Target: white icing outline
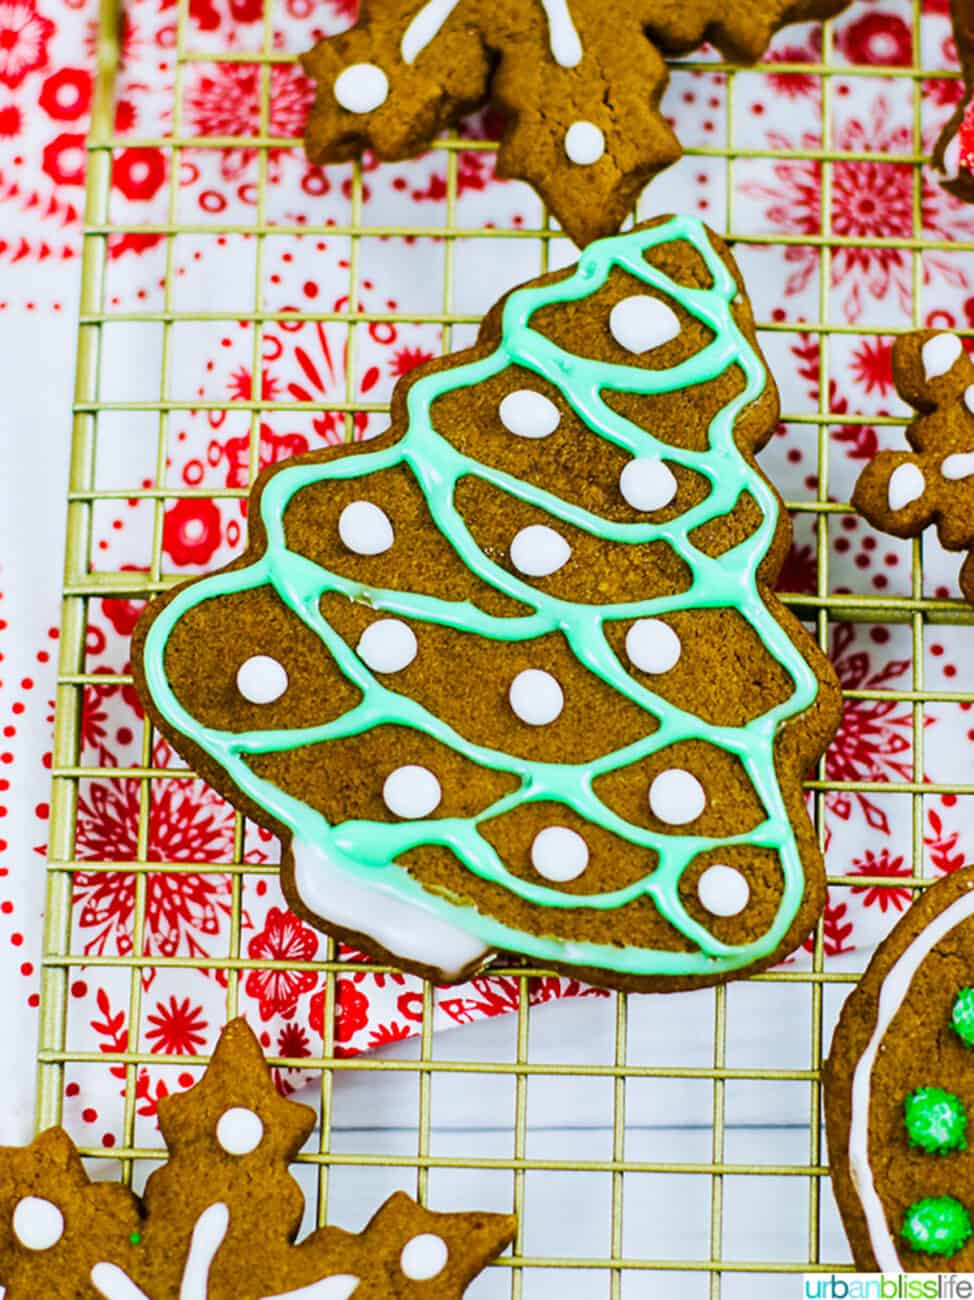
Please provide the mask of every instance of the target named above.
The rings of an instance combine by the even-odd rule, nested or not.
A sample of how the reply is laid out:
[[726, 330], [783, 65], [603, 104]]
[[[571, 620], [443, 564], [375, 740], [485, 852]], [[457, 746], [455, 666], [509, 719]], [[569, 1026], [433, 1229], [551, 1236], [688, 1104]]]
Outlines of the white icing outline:
[[431, 965], [431, 954], [436, 954], [436, 969], [450, 980], [481, 968], [496, 953], [473, 936], [437, 916], [433, 910], [398, 898], [395, 889], [383, 884], [381, 869], [377, 869], [374, 880], [365, 885], [314, 844], [294, 838], [291, 844], [295, 888], [306, 907], [328, 925], [367, 936], [395, 957], [427, 967]]
[[[427, 46], [434, 40], [457, 6], [460, 0], [428, 0], [427, 4], [418, 11], [403, 34], [400, 50], [403, 61], [411, 65]], [[582, 45], [568, 8], [567, 0], [540, 0], [548, 22], [550, 48], [554, 59], [561, 67], [576, 67], [582, 60]]]
[[877, 1192], [869, 1159], [869, 1120], [872, 1072], [883, 1038], [909, 991], [913, 978], [919, 967], [939, 941], [965, 920], [974, 915], [974, 890], [956, 900], [924, 928], [900, 955], [888, 972], [880, 988], [877, 1018], [873, 1034], [857, 1063], [852, 1080], [849, 1140], [849, 1164], [852, 1183], [862, 1208], [878, 1270], [882, 1272], [901, 1273], [903, 1269], [882, 1203]]
[[555, 60], [561, 67], [575, 67], [581, 62], [583, 55], [582, 45], [568, 7], [567, 0], [540, 0], [548, 22], [550, 47]]
[[401, 56], [405, 63], [412, 64], [418, 56], [436, 37], [458, 4], [460, 0], [428, 0], [427, 4], [415, 15], [403, 35], [400, 48]]

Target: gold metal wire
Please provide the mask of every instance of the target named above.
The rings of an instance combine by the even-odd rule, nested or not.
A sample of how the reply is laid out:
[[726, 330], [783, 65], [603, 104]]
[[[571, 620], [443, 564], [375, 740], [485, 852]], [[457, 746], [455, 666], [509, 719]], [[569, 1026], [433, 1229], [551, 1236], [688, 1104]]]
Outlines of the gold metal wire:
[[[603, 1172], [611, 1181], [609, 1253], [597, 1258], [529, 1256], [524, 1253], [523, 1219], [512, 1253], [494, 1267], [509, 1270], [511, 1297], [520, 1300], [529, 1269], [600, 1269], [610, 1300], [623, 1298], [627, 1274], [694, 1271], [704, 1277], [711, 1300], [719, 1300], [723, 1274], [790, 1274], [849, 1265], [820, 1259], [821, 1180], [828, 1175], [821, 1139], [820, 1086], [825, 986], [853, 984], [857, 975], [823, 968], [823, 926], [817, 928], [810, 971], [775, 970], [755, 978], [761, 982], [807, 986], [811, 1013], [808, 1069], [728, 1067], [728, 995], [722, 988], [714, 994], [712, 1063], [706, 1067], [637, 1065], [628, 1061], [628, 1000], [616, 995], [612, 1059], [589, 1065], [533, 1061], [529, 1041], [528, 974], [520, 967], [502, 970], [519, 982], [514, 1060], [489, 1062], [450, 1059], [448, 1038], [433, 1057], [431, 987], [425, 986], [418, 1060], [334, 1057], [335, 975], [367, 968], [338, 961], [331, 941], [322, 962], [260, 961], [242, 955], [240, 928], [243, 877], [272, 873], [276, 868], [243, 862], [243, 819], [237, 815], [231, 863], [148, 862], [152, 781], [173, 779], [173, 771], [152, 767], [152, 732], [145, 726], [139, 766], [104, 770], [80, 765], [82, 694], [90, 684], [130, 684], [127, 675], [93, 675], [84, 669], [89, 601], [108, 596], [146, 598], [176, 581], [162, 569], [164, 501], [191, 497], [240, 498], [247, 489], [176, 488], [164, 485], [168, 424], [174, 411], [231, 410], [249, 412], [251, 480], [257, 473], [262, 412], [328, 410], [343, 414], [349, 439], [357, 411], [384, 412], [387, 406], [355, 400], [356, 328], [376, 321], [439, 324], [444, 352], [451, 350], [453, 328], [479, 320], [453, 310], [456, 240], [515, 238], [539, 241], [541, 272], [547, 271], [553, 230], [546, 217], [537, 229], [463, 229], [456, 224], [459, 150], [496, 148], [494, 143], [451, 134], [434, 145], [446, 155], [446, 226], [400, 228], [364, 226], [362, 169], [353, 168], [349, 223], [328, 227], [273, 225], [267, 220], [268, 152], [301, 144], [270, 133], [270, 69], [294, 58], [273, 48], [273, 0], [265, 0], [260, 49], [213, 54], [189, 48], [188, 0], [178, 0], [171, 136], [134, 138], [114, 132], [114, 86], [118, 63], [119, 0], [101, 0], [85, 201], [80, 305], [50, 809], [50, 851], [41, 989], [37, 1122], [43, 1128], [61, 1119], [66, 1066], [90, 1063], [125, 1066], [125, 1102], [121, 1142], [111, 1151], [84, 1147], [85, 1156], [118, 1159], [129, 1182], [135, 1161], [160, 1154], [135, 1144], [136, 1079], [139, 1066], [200, 1063], [204, 1057], [169, 1057], [138, 1050], [143, 966], [209, 969], [225, 976], [227, 1017], [236, 1014], [240, 977], [250, 970], [315, 970], [325, 977], [324, 1038], [321, 1058], [269, 1058], [276, 1064], [320, 1071], [321, 1125], [318, 1149], [300, 1158], [316, 1169], [319, 1223], [329, 1215], [329, 1170], [342, 1166], [381, 1166], [414, 1170], [417, 1195], [425, 1197], [431, 1169], [462, 1168], [510, 1172], [513, 1209], [523, 1215], [529, 1171]], [[821, 62], [763, 63], [746, 71], [820, 77], [822, 92], [821, 146], [806, 150], [743, 149], [734, 144], [735, 64], [683, 60], [683, 70], [726, 73], [725, 134], [720, 146], [686, 150], [691, 155], [724, 160], [726, 193], [725, 228], [732, 242], [820, 249], [818, 320], [800, 328], [820, 341], [818, 410], [783, 417], [815, 430], [819, 484], [815, 497], [786, 503], [815, 520], [816, 593], [786, 598], [813, 626], [824, 650], [834, 621], [910, 624], [914, 673], [910, 690], [848, 690], [847, 699], [903, 702], [913, 710], [913, 779], [887, 783], [827, 780], [824, 760], [810, 782], [817, 833], [825, 846], [825, 797], [830, 791], [879, 792], [912, 800], [912, 875], [896, 885], [923, 888], [923, 795], [974, 794], [974, 788], [923, 782], [924, 707], [931, 701], [972, 704], [974, 693], [926, 688], [922, 675], [925, 626], [974, 623], [974, 611], [962, 602], [923, 594], [923, 540], [913, 543], [910, 596], [838, 595], [829, 589], [829, 528], [852, 508], [829, 498], [829, 433], [833, 424], [899, 425], [896, 418], [837, 414], [829, 409], [830, 337], [893, 333], [888, 327], [833, 322], [830, 289], [832, 252], [847, 247], [906, 250], [913, 267], [913, 326], [921, 322], [922, 259], [928, 250], [974, 251], [974, 244], [927, 238], [922, 230], [922, 80], [958, 77], [957, 72], [909, 67], [844, 66], [833, 62], [832, 30], [825, 24]], [[349, 238], [348, 310], [301, 313], [306, 320], [343, 322], [349, 330], [343, 397], [324, 403], [177, 401], [168, 396], [174, 328], [182, 322], [247, 321], [253, 326], [252, 374], [259, 373], [263, 326], [294, 315], [261, 309], [262, 266], [269, 237], [320, 233]], [[226, 958], [142, 957], [148, 874], [216, 871], [231, 878], [231, 940]], [[627, 1173], [710, 1178], [709, 1258], [689, 1260], [637, 1257], [624, 1251], [623, 1224]], [[626, 1087], [641, 1078], [710, 1081], [713, 1119], [711, 1159], [703, 1162], [636, 1161], [626, 1158]], [[726, 1178], [733, 1175], [788, 1177], [808, 1184], [807, 1251], [791, 1260], [727, 1260], [722, 1247]], [[415, 1074], [418, 1079], [415, 1155], [336, 1153], [332, 1143], [332, 1089], [338, 1072]], [[611, 1081], [611, 1155], [603, 1161], [528, 1157], [528, 1086], [532, 1077], [570, 1076]], [[809, 1087], [807, 1164], [750, 1165], [725, 1159], [726, 1085], [739, 1081], [792, 1082]], [[816, 160], [822, 163], [822, 230], [818, 236], [735, 233], [734, 163], [757, 158]], [[444, 1075], [514, 1079], [513, 1147], [510, 1159], [435, 1156], [430, 1145], [435, 1124], [434, 1079]], [[444, 287], [440, 313], [365, 312], [357, 299], [362, 237], [433, 236], [443, 251]], [[830, 231], [832, 163], [865, 158], [913, 167], [913, 228], [909, 238], [848, 238]], [[249, 234], [256, 242], [254, 307], [244, 312], [182, 312], [173, 307], [175, 236]], [[910, 152], [866, 155], [835, 149], [831, 139], [831, 86], [837, 77], [909, 79], [913, 87], [913, 129]], [[183, 150], [235, 148], [243, 143], [257, 152], [257, 202], [254, 223], [197, 225], [178, 221], [178, 164]], [[186, 67], [201, 61], [259, 66], [260, 130], [248, 137], [191, 137], [182, 128]], [[136, 879], [132, 955], [85, 955], [72, 950], [71, 907], [74, 874], [124, 870]], [[137, 851], [130, 863], [78, 861], [75, 846], [79, 784], [97, 778], [136, 778], [140, 787]], [[69, 973], [83, 966], [129, 970], [130, 1050], [112, 1053], [81, 1050], [71, 1042], [68, 1012]], [[128, 231], [166, 236], [166, 269], [162, 309], [115, 312], [105, 302], [107, 236]], [[95, 458], [100, 416], [106, 412], [154, 413], [157, 420], [156, 487], [97, 488]], [[106, 401], [100, 395], [103, 325], [159, 324], [163, 339], [158, 391], [132, 401]], [[137, 146], [165, 149], [169, 158], [168, 212], [164, 222], [134, 227], [112, 221], [109, 208], [113, 150]], [[92, 515], [98, 502], [124, 499], [150, 502], [154, 519], [149, 573], [92, 571]], [[831, 875], [831, 885], [884, 885], [885, 877]], [[913, 0], [913, 49], [919, 52], [921, 0]], [[797, 332], [794, 323], [760, 321], [762, 331]]]

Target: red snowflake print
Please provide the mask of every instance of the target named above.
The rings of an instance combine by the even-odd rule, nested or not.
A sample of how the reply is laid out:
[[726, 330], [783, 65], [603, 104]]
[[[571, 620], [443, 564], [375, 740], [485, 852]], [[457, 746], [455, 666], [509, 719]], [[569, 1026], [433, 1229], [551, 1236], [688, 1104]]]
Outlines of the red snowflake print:
[[[246, 144], [246, 138], [261, 134], [260, 88], [260, 66], [249, 64], [221, 64], [201, 75], [186, 93], [185, 110], [195, 134], [203, 136], [241, 137], [241, 145], [220, 151], [221, 171], [225, 180], [239, 179], [256, 155], [256, 149]], [[269, 121], [270, 135], [278, 137], [297, 137], [302, 135], [314, 95], [314, 85], [296, 64], [273, 64], [270, 75], [270, 98]], [[278, 179], [283, 150], [272, 150], [267, 153], [271, 179]]]
[[[909, 707], [892, 700], [846, 699], [838, 732], [826, 754], [826, 770], [829, 781], [870, 782], [913, 779], [910, 755], [913, 719]], [[846, 624], [837, 627], [831, 657], [844, 690], [889, 688], [891, 683], [910, 671], [910, 660], [891, 660], [880, 668], [874, 667], [868, 650], [851, 648], [856, 635], [853, 626]], [[854, 807], [859, 806], [870, 828], [889, 834], [889, 824], [885, 812], [864, 793], [841, 790], [831, 793], [828, 802], [829, 810], [844, 821], [850, 820]]]
[[838, 44], [850, 63], [893, 67], [906, 67], [912, 63], [912, 40], [910, 28], [900, 16], [873, 12], [865, 14], [858, 20], [843, 29]]
[[398, 1024], [395, 1020], [385, 1024], [380, 1024], [370, 1030], [368, 1044], [370, 1050], [409, 1039], [414, 1031], [408, 1026]]
[[[145, 606], [146, 601], [120, 597], [118, 598], [104, 598], [101, 603], [102, 612], [119, 635], [123, 637], [130, 637]], [[146, 572], [136, 566], [123, 564], [120, 568], [124, 571]]]
[[868, 394], [876, 392], [884, 396], [893, 391], [893, 375], [892, 360], [893, 342], [891, 338], [864, 338], [853, 352], [850, 365], [851, 373], [857, 384]]
[[[321, 398], [334, 400], [334, 392], [342, 385], [348, 358], [348, 340], [344, 330], [340, 362], [338, 367], [324, 322], [311, 322], [302, 329], [301, 340], [293, 343], [292, 357], [303, 379], [288, 381], [284, 387], [293, 400], [313, 403]], [[316, 434], [329, 446], [344, 441], [346, 428], [344, 414], [333, 411], [326, 411], [313, 417], [312, 426]], [[359, 393], [363, 395], [374, 387], [379, 378], [377, 367], [369, 367], [358, 384]], [[357, 439], [364, 438], [368, 423], [368, 414], [357, 411], [354, 416], [354, 434]], [[344, 310], [347, 306], [347, 298], [334, 303], [333, 310]], [[391, 330], [388, 343], [395, 341], [395, 328], [390, 326]], [[378, 328], [375, 322], [370, 328], [370, 333]]]
[[[870, 460], [878, 451], [878, 436], [874, 426], [856, 423], [836, 426], [832, 433], [832, 441], [844, 445], [850, 460]], [[809, 395], [816, 404], [820, 397], [820, 344], [818, 338], [802, 333], [789, 347], [798, 362], [798, 374], [807, 382]], [[833, 377], [829, 383], [829, 409], [836, 417], [850, 412], [850, 400], [838, 391], [836, 382]]]
[[144, 1035], [149, 1042], [152, 1052], [167, 1055], [196, 1055], [204, 1045], [207, 1022], [203, 1016], [203, 1006], [194, 1006], [188, 996], [179, 1002], [174, 996], [170, 996], [167, 1003], [158, 1001], [155, 1011], [147, 1015], [149, 1027]]
[[23, 116], [18, 107], [12, 104], [0, 107], [0, 139], [12, 139], [17, 137], [23, 129]]
[[[901, 855], [893, 857], [885, 846], [878, 853], [866, 849], [863, 857], [853, 859], [849, 874], [888, 878], [892, 881], [899, 878], [912, 876], [912, 868]], [[882, 913], [893, 907], [898, 913], [910, 904], [912, 893], [911, 888], [902, 886], [871, 884], [851, 887], [852, 894], [861, 895], [864, 906], [877, 905]]]
[[85, 116], [90, 106], [92, 91], [92, 76], [87, 70], [76, 68], [62, 68], [44, 81], [38, 100], [40, 106], [52, 119], [60, 121], [74, 121]]
[[0, 0], [0, 82], [11, 88], [17, 87], [29, 73], [44, 67], [47, 61], [47, 44], [57, 28], [52, 21], [38, 13], [32, 0]]
[[[831, 228], [834, 234], [852, 240], [887, 238], [911, 239], [913, 232], [913, 167], [863, 159], [833, 163]], [[864, 310], [864, 295], [881, 301], [892, 293], [902, 311], [909, 311], [912, 303], [912, 265], [910, 252], [899, 248], [843, 245], [832, 250], [831, 283], [844, 294], [841, 305], [847, 320], [856, 322]], [[741, 191], [766, 202], [764, 216], [774, 230], [818, 236], [821, 232], [821, 166], [817, 161], [779, 160], [770, 168], [775, 181], [746, 181]], [[903, 153], [912, 150], [910, 127], [890, 124], [890, 106], [884, 95], [877, 94], [867, 118], [851, 117], [836, 128], [834, 143], [838, 150], [860, 153]], [[947, 241], [974, 236], [974, 219], [936, 184], [923, 184], [922, 211], [925, 230], [936, 239]], [[785, 250], [784, 258], [796, 268], [785, 284], [785, 293], [792, 296], [805, 288], [819, 269], [819, 252], [813, 247], [795, 245]], [[955, 287], [966, 287], [968, 278], [949, 258], [932, 253], [922, 261], [926, 283], [936, 274]], [[769, 132], [769, 142], [777, 149], [795, 149], [796, 143], [782, 132]], [[799, 143], [803, 149], [818, 148], [819, 140], [806, 132]]]
[[[930, 860], [935, 869], [945, 874], [955, 871], [967, 864], [967, 858], [963, 851], [958, 848], [960, 834], [958, 830], [948, 832], [944, 826], [942, 816], [934, 809], [929, 809], [927, 816], [929, 833], [924, 836], [924, 843], [928, 850]], [[956, 800], [954, 796], [948, 795], [941, 798], [945, 806], [952, 807]]]
[[[851, 938], [854, 926], [847, 916], [849, 905], [845, 902], [833, 904], [831, 900], [831, 890], [829, 892], [823, 914], [822, 926], [823, 938], [823, 950], [826, 956], [833, 957], [854, 951], [856, 945], [847, 941]], [[802, 945], [805, 951], [813, 952], [815, 945], [815, 934], [808, 937]]]
[[[335, 1038], [337, 1044], [346, 1044], [368, 1023], [369, 1000], [350, 979], [342, 977], [337, 982], [335, 992]], [[309, 1010], [309, 1023], [312, 1029], [320, 1034], [324, 1035], [324, 1013], [326, 990], [322, 988], [311, 1000]], [[336, 1046], [335, 1051], [336, 1056], [349, 1055], [350, 1049]]]
[[[768, 72], [767, 81], [769, 93], [777, 100], [782, 100], [820, 97], [820, 80], [812, 73]], [[772, 65], [776, 63], [798, 64], [819, 62], [821, 55], [821, 37], [816, 33], [806, 45], [790, 45], [776, 48], [768, 53], [767, 62]]]
[[[209, 465], [218, 466], [221, 462], [226, 461], [226, 486], [233, 488], [245, 488], [250, 486], [250, 434], [229, 437], [226, 441], [212, 440], [208, 450]], [[309, 451], [308, 439], [302, 434], [295, 432], [278, 435], [266, 424], [260, 426], [259, 466], [262, 470], [266, 466]]]
[[394, 354], [390, 363], [390, 373], [397, 377], [404, 375], [420, 365], [433, 359], [434, 353], [418, 347], [404, 347]]
[[176, 565], [196, 565], [205, 566], [209, 562], [220, 543], [222, 536], [222, 520], [219, 508], [215, 502], [206, 498], [182, 498], [166, 511], [163, 528], [163, 549]]
[[[248, 955], [255, 960], [289, 961], [308, 962], [317, 956], [318, 938], [314, 930], [306, 926], [288, 910], [273, 907], [268, 911], [264, 929], [249, 940]], [[271, 970], [252, 970], [247, 977], [244, 991], [259, 1002], [260, 1017], [266, 1021], [277, 1015], [293, 1018], [298, 998], [316, 985], [317, 977], [313, 971]]]
[[815, 551], [813, 545], [793, 543], [789, 549], [776, 584], [776, 590], [792, 594], [814, 594], [817, 586], [817, 565]]

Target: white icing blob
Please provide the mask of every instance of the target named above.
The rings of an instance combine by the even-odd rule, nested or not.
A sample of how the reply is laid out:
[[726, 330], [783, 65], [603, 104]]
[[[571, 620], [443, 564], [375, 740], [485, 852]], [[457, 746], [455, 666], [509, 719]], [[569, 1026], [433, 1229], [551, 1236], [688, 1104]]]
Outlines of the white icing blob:
[[554, 882], [567, 882], [575, 879], [585, 871], [589, 861], [589, 849], [583, 837], [572, 829], [560, 826], [550, 826], [540, 831], [534, 838], [531, 849], [531, 863], [541, 876]]
[[965, 453], [954, 453], [947, 456], [943, 461], [941, 467], [941, 472], [944, 478], [952, 481], [964, 479], [974, 474], [974, 451]]
[[625, 647], [628, 658], [635, 667], [645, 672], [656, 674], [668, 672], [678, 661], [682, 651], [681, 639], [672, 628], [660, 619], [649, 618], [637, 620], [626, 633]]
[[674, 768], [662, 771], [652, 781], [649, 792], [649, 808], [658, 819], [669, 824], [682, 825], [695, 821], [702, 813], [706, 805], [705, 791], [696, 777], [686, 770]]
[[359, 656], [369, 668], [378, 673], [394, 673], [402, 670], [412, 663], [418, 652], [417, 639], [411, 627], [400, 619], [384, 618], [372, 623], [363, 631], [356, 648]]
[[339, 519], [339, 535], [344, 545], [350, 550], [361, 555], [377, 555], [389, 550], [393, 544], [394, 534], [390, 520], [383, 510], [371, 502], [360, 500], [349, 503], [343, 510]]
[[737, 869], [725, 864], [717, 863], [707, 868], [700, 876], [697, 886], [698, 897], [703, 906], [715, 916], [724, 917], [736, 916], [744, 910], [750, 898], [750, 888], [746, 877]]
[[29, 1196], [20, 1200], [15, 1207], [12, 1219], [13, 1231], [19, 1242], [28, 1249], [34, 1251], [48, 1250], [60, 1240], [64, 1231], [64, 1221], [62, 1212], [55, 1204], [44, 1198]]
[[307, 1285], [283, 1293], [275, 1292], [273, 1296], [265, 1296], [260, 1300], [350, 1300], [362, 1281], [359, 1277], [351, 1274], [336, 1274]]
[[641, 354], [663, 345], [676, 337], [680, 331], [679, 320], [671, 308], [664, 302], [648, 295], [638, 294], [623, 299], [614, 306], [610, 314], [609, 326], [612, 336], [623, 348], [635, 354]]
[[232, 1107], [223, 1112], [217, 1124], [216, 1135], [220, 1145], [229, 1155], [247, 1155], [258, 1147], [263, 1137], [264, 1127], [260, 1117], [250, 1109], [243, 1107]]
[[533, 726], [541, 726], [549, 724], [561, 714], [564, 704], [564, 696], [561, 686], [554, 676], [544, 670], [528, 669], [518, 674], [512, 682], [509, 691], [509, 698], [512, 710], [519, 719]]
[[677, 493], [677, 482], [671, 470], [663, 461], [655, 457], [641, 457], [630, 460], [623, 468], [619, 478], [620, 491], [626, 502], [636, 510], [645, 511], [656, 511], [668, 505]]
[[113, 1263], [101, 1262], [95, 1264], [91, 1270], [90, 1277], [93, 1286], [108, 1300], [150, 1300], [143, 1291], [135, 1285], [124, 1271]]
[[531, 525], [520, 530], [511, 542], [510, 557], [515, 567], [527, 576], [538, 577], [548, 576], [563, 567], [571, 555], [571, 548], [565, 539], [553, 529], [545, 525]]
[[926, 488], [925, 478], [919, 467], [910, 462], [897, 466], [890, 477], [888, 485], [888, 504], [891, 511], [899, 511], [922, 496]]
[[508, 431], [518, 436], [531, 439], [539, 439], [549, 436], [557, 428], [561, 418], [558, 407], [545, 395], [529, 389], [519, 389], [505, 396], [499, 406], [498, 411], [501, 421]]
[[438, 807], [442, 798], [441, 786], [436, 776], [425, 767], [418, 765], [406, 765], [395, 770], [387, 777], [383, 787], [383, 800], [390, 811], [400, 818], [412, 820], [426, 817]]
[[364, 883], [344, 866], [339, 855], [333, 855], [312, 843], [295, 838], [291, 846], [294, 868], [295, 889], [303, 902], [315, 915], [331, 922], [334, 927], [367, 935], [387, 951], [406, 960], [426, 966], [432, 965], [452, 982], [482, 967], [494, 951], [474, 935], [419, 902], [404, 900], [370, 882]]
[[974, 385], [970, 385], [965, 389], [964, 396], [964, 403], [966, 407], [971, 414], [974, 414]]
[[256, 704], [269, 704], [280, 698], [287, 689], [289, 679], [286, 671], [278, 660], [268, 655], [256, 655], [246, 659], [237, 671], [236, 684], [239, 692], [248, 702]]
[[436, 1234], [424, 1233], [414, 1237], [408, 1241], [401, 1252], [400, 1261], [401, 1270], [406, 1277], [415, 1281], [425, 1281], [438, 1276], [446, 1266], [449, 1254], [447, 1245], [443, 1239]]
[[367, 63], [359, 63], [347, 67], [335, 80], [333, 90], [337, 102], [348, 111], [357, 114], [369, 113], [379, 107], [388, 97], [389, 83], [385, 72], [375, 64]]
[[944, 153], [943, 174], [949, 179], [956, 178], [960, 170], [960, 142], [958, 134], [954, 134], [947, 146]]
[[564, 144], [566, 154], [570, 161], [578, 165], [586, 166], [594, 164], [603, 156], [605, 149], [605, 139], [602, 130], [594, 123], [587, 121], [575, 121], [566, 132]]
[[922, 347], [921, 354], [925, 377], [928, 381], [947, 373], [958, 359], [962, 351], [962, 345], [957, 335], [942, 333], [929, 339]]

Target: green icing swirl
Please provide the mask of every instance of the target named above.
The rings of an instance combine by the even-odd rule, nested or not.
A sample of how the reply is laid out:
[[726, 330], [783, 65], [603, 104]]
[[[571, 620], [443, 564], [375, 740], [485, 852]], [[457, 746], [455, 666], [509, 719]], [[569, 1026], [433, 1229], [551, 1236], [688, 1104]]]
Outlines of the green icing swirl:
[[[515, 291], [504, 304], [502, 341], [492, 355], [425, 376], [408, 390], [408, 430], [397, 443], [372, 452], [310, 464], [299, 459], [270, 477], [261, 497], [261, 517], [267, 533], [266, 552], [251, 565], [217, 574], [181, 589], [151, 624], [145, 643], [144, 670], [159, 714], [221, 765], [244, 794], [324, 855], [331, 866], [465, 929], [489, 947], [640, 975], [709, 975], [737, 969], [775, 951], [799, 909], [805, 887], [800, 859], [775, 769], [772, 744], [783, 722], [808, 710], [819, 690], [813, 670], [763, 603], [755, 578], [774, 536], [778, 505], [775, 493], [734, 444], [735, 421], [766, 387], [766, 369], [732, 317], [738, 286], [696, 219], [678, 217], [660, 225], [597, 242], [586, 249], [570, 279]], [[382, 685], [321, 615], [318, 601], [327, 592], [341, 593], [386, 614], [443, 625], [500, 641], [523, 641], [560, 630], [580, 664], [653, 716], [659, 727], [642, 740], [583, 764], [543, 764], [473, 743], [413, 700]], [[461, 454], [431, 426], [430, 407], [440, 394], [487, 380], [515, 363], [551, 382], [590, 430], [634, 456], [659, 456], [705, 475], [711, 490], [704, 500], [668, 523], [613, 523], [530, 483]], [[172, 627], [192, 606], [266, 584], [321, 640], [343, 673], [363, 694], [357, 706], [333, 721], [308, 728], [236, 733], [204, 727], [183, 708], [166, 679], [163, 657]], [[295, 494], [314, 482], [355, 479], [401, 464], [413, 473], [425, 496], [434, 524], [477, 578], [534, 610], [524, 617], [494, 618], [470, 604], [358, 584], [287, 549], [283, 513]], [[247, 757], [355, 735], [389, 722], [426, 733], [480, 766], [516, 775], [520, 786], [471, 820], [444, 817], [397, 823], [351, 821], [335, 824], [249, 769]], [[632, 546], [665, 539], [690, 566], [693, 586], [681, 594], [597, 607], [557, 599], [502, 568], [478, 548], [454, 503], [454, 485], [469, 473], [591, 535]], [[789, 698], [740, 728], [710, 724], [639, 684], [620, 663], [605, 637], [604, 623], [717, 606], [738, 610], [794, 683]], [[688, 738], [704, 740], [739, 758], [767, 813], [753, 832], [724, 838], [656, 833], [627, 823], [593, 793], [593, 779]], [[714, 337], [699, 353], [665, 371], [599, 362], [572, 355], [531, 328], [530, 319], [540, 307], [585, 299], [599, 289], [614, 266], [670, 297], [708, 327]], [[550, 799], [659, 856], [648, 876], [614, 891], [581, 897], [512, 875], [479, 830], [479, 824], [527, 803]], [[459, 907], [422, 888], [396, 860], [417, 845], [445, 845], [474, 874], [545, 907], [614, 909], [647, 895], [669, 923], [693, 942], [694, 952], [677, 952], [611, 944], [565, 941], [513, 929], [471, 907]], [[749, 944], [721, 943], [687, 913], [677, 893], [681, 874], [698, 852], [740, 842], [777, 850], [785, 882], [778, 911], [767, 931]], [[736, 363], [746, 386], [712, 418], [705, 452], [673, 447], [613, 411], [601, 397], [604, 390], [650, 395], [671, 392], [712, 381]], [[689, 539], [694, 529], [731, 511], [746, 491], [758, 503], [763, 522], [748, 538], [716, 559], [705, 555]], [[643, 257], [648, 248], [684, 239], [701, 255], [713, 279], [709, 289], [679, 285]]]
[[960, 1202], [951, 1196], [925, 1198], [909, 1207], [905, 1214], [901, 1231], [904, 1239], [911, 1249], [927, 1254], [949, 1258], [957, 1254], [974, 1232], [968, 1212]]
[[953, 1004], [951, 1018], [951, 1027], [964, 1043], [968, 1046], [974, 1046], [974, 988], [963, 988], [957, 994]]
[[910, 1144], [929, 1153], [938, 1154], [966, 1150], [966, 1130], [967, 1118], [964, 1106], [958, 1097], [938, 1087], [922, 1087], [909, 1094], [904, 1101], [904, 1119]]

